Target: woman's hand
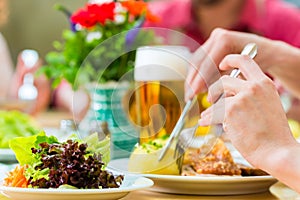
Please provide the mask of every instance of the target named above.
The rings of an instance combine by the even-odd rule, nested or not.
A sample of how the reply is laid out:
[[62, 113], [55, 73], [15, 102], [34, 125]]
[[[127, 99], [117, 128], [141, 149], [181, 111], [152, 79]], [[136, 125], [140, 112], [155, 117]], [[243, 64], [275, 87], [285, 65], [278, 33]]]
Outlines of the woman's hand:
[[222, 94], [226, 97], [218, 101], [202, 113], [199, 122], [200, 125], [205, 126], [213, 124], [223, 124], [223, 129], [233, 144], [246, 159], [254, 166], [262, 169], [268, 172], [273, 176], [291, 187], [300, 193], [300, 187], [299, 183], [300, 177], [300, 173], [299, 169], [300, 165], [300, 146], [293, 137], [289, 128], [286, 116], [281, 103], [279, 95], [273, 82], [264, 74], [256, 63], [247, 56], [235, 55], [229, 55], [223, 60], [219, 66], [221, 70], [228, 70], [234, 68], [239, 68], [245, 80], [224, 76], [210, 87], [208, 93], [208, 101], [213, 102]]
[[[12, 98], [18, 98], [18, 91], [21, 86], [23, 83], [24, 77], [26, 73], [30, 73], [34, 75], [37, 70], [42, 66], [42, 60], [38, 59], [36, 63], [30, 68], [26, 67], [26, 66], [22, 57], [22, 56], [21, 52], [18, 56], [18, 59], [15, 72], [13, 75], [10, 86], [10, 92], [9, 97]], [[39, 76], [34, 78], [34, 84], [38, 91], [38, 94], [36, 102], [34, 106], [29, 112], [31, 114], [36, 114], [48, 108], [50, 101], [51, 96], [51, 92], [50, 81], [44, 76]]]
[[248, 161], [255, 165], [259, 164], [260, 160], [260, 156], [265, 154], [269, 150], [276, 146], [281, 146], [285, 145], [293, 140], [287, 121], [287, 119], [281, 103], [279, 95], [273, 82], [264, 74], [256, 63], [252, 59], [247, 56], [233, 55], [229, 55], [220, 63], [220, 70], [227, 70], [238, 67], [241, 71], [245, 80], [224, 76], [219, 80], [209, 87], [208, 96], [208, 101], [213, 102], [224, 92], [226, 97], [217, 102], [201, 114], [200, 125], [206, 126], [212, 124], [223, 124], [223, 128], [225, 132], [239, 151], [245, 156]]
[[298, 83], [298, 74], [300, 74], [300, 50], [280, 41], [275, 41], [253, 34], [229, 31], [223, 29], [217, 28], [212, 33], [208, 40], [195, 52], [192, 58], [191, 63], [185, 85], [186, 96], [185, 97], [186, 100], [190, 99], [197, 93], [206, 91], [210, 85], [220, 78], [221, 75], [218, 67], [220, 63], [227, 54], [239, 54], [247, 43], [256, 43], [258, 47], [258, 53], [255, 60], [263, 71], [268, 73], [278, 79], [291, 89], [294, 94], [300, 96], [300, 86]]

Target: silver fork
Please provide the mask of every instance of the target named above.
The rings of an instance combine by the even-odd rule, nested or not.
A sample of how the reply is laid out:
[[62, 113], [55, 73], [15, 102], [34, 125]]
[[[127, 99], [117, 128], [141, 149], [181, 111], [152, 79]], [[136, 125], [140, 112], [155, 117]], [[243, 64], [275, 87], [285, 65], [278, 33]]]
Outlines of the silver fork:
[[[186, 134], [183, 134], [184, 131], [181, 129], [177, 135], [175, 139], [176, 144], [174, 154], [174, 159], [176, 159], [176, 161], [178, 168], [181, 174], [182, 165], [185, 151], [190, 145], [195, 138], [195, 134], [198, 127], [198, 125], [197, 125], [193, 127], [192, 126], [190, 133]], [[202, 144], [197, 147], [202, 149], [200, 156], [199, 154], [199, 158], [206, 156], [211, 150], [217, 141], [217, 140], [221, 135], [223, 131], [222, 126], [223, 125], [216, 125], [215, 127], [214, 125], [213, 135], [208, 135], [211, 137], [205, 137], [203, 142]], [[253, 43], [250, 43], [246, 45], [241, 53], [241, 55], [247, 55], [252, 59], [256, 56], [257, 52], [257, 45]], [[238, 78], [240, 71], [239, 69], [235, 69], [230, 73], [230, 77]], [[216, 102], [220, 100], [220, 99], [224, 98], [224, 93], [215, 101]], [[186, 138], [183, 137], [186, 136]]]
[[176, 144], [174, 153], [173, 157], [176, 161], [176, 163], [180, 173], [181, 173], [184, 156], [186, 149], [190, 147], [199, 148], [200, 146], [201, 150], [198, 155], [199, 160], [200, 159], [204, 158], [212, 149], [216, 143], [218, 138], [220, 137], [223, 131], [221, 125], [217, 125], [214, 127], [213, 134], [211, 133], [207, 133], [209, 134], [204, 137], [200, 139], [202, 140], [197, 140], [198, 136], [195, 136], [196, 130], [200, 126], [196, 125], [191, 128], [187, 129], [184, 129], [176, 140]]

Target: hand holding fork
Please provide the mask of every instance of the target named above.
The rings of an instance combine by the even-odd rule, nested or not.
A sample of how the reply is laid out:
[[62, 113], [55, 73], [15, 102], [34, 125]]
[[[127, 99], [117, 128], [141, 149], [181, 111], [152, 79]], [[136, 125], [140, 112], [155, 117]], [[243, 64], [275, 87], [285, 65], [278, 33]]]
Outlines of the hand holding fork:
[[[185, 117], [192, 106], [196, 100], [195, 96], [194, 99], [188, 101], [178, 121], [169, 138], [160, 155], [158, 160], [164, 159], [163, 158], [166, 152], [170, 147], [172, 142], [175, 140], [176, 144], [174, 155], [179, 170], [181, 170], [182, 166], [183, 159], [183, 155], [185, 151], [194, 139], [195, 137], [195, 132], [198, 126], [198, 125], [190, 129], [187, 133], [186, 137], [181, 137], [184, 135], [180, 135], [180, 134], [185, 131], [182, 131]], [[222, 132], [222, 127], [220, 126], [216, 126], [215, 135], [215, 136], [208, 139], [206, 138], [203, 142], [202, 146], [203, 145], [204, 145], [211, 148], [206, 148], [205, 147], [206, 151], [202, 152], [202, 155], [206, 155], [211, 149]], [[257, 45], [253, 43], [250, 43], [246, 45], [241, 53], [241, 55], [247, 55], [253, 59], [256, 56], [257, 52]], [[229, 76], [237, 78], [240, 73], [239, 69], [234, 69]], [[216, 101], [216, 102], [220, 99], [224, 97], [223, 93]]]

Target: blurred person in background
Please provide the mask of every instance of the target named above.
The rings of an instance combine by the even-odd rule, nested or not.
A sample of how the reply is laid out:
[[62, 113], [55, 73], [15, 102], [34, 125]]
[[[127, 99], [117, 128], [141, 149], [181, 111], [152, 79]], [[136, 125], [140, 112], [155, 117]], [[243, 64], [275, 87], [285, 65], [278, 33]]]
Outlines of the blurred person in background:
[[[13, 74], [13, 63], [10, 56], [9, 49], [7, 45], [6, 41], [2, 34], [0, 32], [0, 56], [1, 66], [0, 80], [1, 78], [0, 85], [0, 98], [3, 99], [8, 95], [9, 83], [11, 78]], [[7, 1], [5, 0], [0, 0], [0, 26], [3, 26], [7, 20], [8, 14], [7, 5]]]
[[[37, 62], [31, 69], [26, 68], [22, 56], [19, 54], [16, 67], [15, 71], [14, 69], [13, 62], [11, 58], [10, 52], [6, 40], [0, 32], [0, 67], [1, 71], [0, 76], [1, 81], [0, 82], [0, 98], [9, 100], [18, 98], [18, 90], [23, 83], [24, 75], [27, 73], [33, 73], [40, 67], [42, 63], [40, 59]], [[39, 77], [34, 79], [34, 84], [38, 91], [38, 94], [35, 106], [30, 112], [32, 114], [39, 112], [47, 108], [49, 104], [50, 100], [51, 92], [49, 83], [45, 77]], [[0, 26], [4, 26], [8, 18], [9, 11], [8, 10], [8, 0], [0, 0]]]
[[[177, 30], [186, 34], [202, 45], [201, 51], [205, 51], [209, 52], [218, 50], [218, 44], [215, 45], [216, 50], [211, 50], [212, 47], [205, 42], [216, 28], [220, 28], [237, 31], [254, 33], [273, 40], [280, 40], [288, 43], [296, 47], [300, 47], [300, 9], [291, 4], [281, 0], [166, 0], [162, 1], [155, 1], [150, 4], [150, 8], [155, 14], [161, 18], [160, 23], [153, 24], [148, 23], [144, 26], [155, 27], [159, 27]], [[290, 96], [292, 104], [287, 114], [291, 118], [298, 120], [300, 119], [300, 105], [295, 97]], [[211, 57], [217, 66], [223, 57]], [[191, 86], [195, 93], [201, 92], [198, 86]], [[195, 61], [197, 65], [201, 61]], [[196, 55], [193, 60], [197, 60]], [[188, 84], [192, 80], [187, 80]], [[194, 84], [197, 85], [196, 81]]]
[[161, 1], [154, 1], [149, 5], [154, 14], [160, 17], [160, 23], [153, 23], [147, 22], [144, 26], [159, 27], [177, 30], [186, 34], [202, 45], [207, 40], [214, 29], [219, 28], [244, 32], [249, 32], [264, 36], [274, 40], [281, 40], [295, 46], [300, 47], [300, 34], [299, 30], [300, 22], [300, 9], [293, 5], [281, 0], [165, 0]]

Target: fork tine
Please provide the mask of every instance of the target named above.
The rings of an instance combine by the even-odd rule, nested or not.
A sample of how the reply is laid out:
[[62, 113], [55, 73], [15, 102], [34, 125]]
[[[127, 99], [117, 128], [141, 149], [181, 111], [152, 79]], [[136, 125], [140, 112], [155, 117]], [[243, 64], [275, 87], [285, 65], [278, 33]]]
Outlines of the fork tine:
[[184, 155], [184, 151], [182, 147], [180, 142], [178, 141], [175, 148], [174, 155], [175, 160], [176, 158], [176, 163], [179, 170], [180, 175], [182, 170], [182, 166]]
[[197, 129], [198, 125], [195, 126], [191, 128], [192, 130], [191, 132], [187, 132], [186, 138], [184, 134], [180, 134], [176, 139], [175, 141], [176, 143], [174, 154], [173, 156], [176, 161], [178, 168], [180, 172], [181, 173], [184, 157], [185, 151], [193, 140], [195, 136], [195, 130]]

